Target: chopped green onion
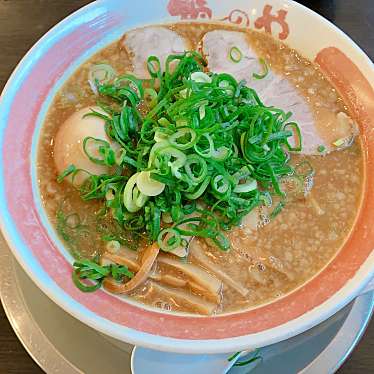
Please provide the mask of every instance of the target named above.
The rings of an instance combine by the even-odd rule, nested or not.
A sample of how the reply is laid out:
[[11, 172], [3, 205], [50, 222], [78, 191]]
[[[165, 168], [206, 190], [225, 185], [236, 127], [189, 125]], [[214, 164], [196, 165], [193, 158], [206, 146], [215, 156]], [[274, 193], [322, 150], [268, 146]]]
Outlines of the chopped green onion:
[[83, 292], [89, 293], [87, 292], [93, 292], [97, 290], [101, 287], [102, 283], [102, 281], [101, 279], [94, 284], [92, 285], [85, 284], [81, 281], [80, 277], [79, 272], [75, 271], [73, 271], [72, 275], [72, 279], [76, 287]]
[[[223, 231], [239, 225], [244, 216], [260, 205], [272, 207], [273, 201], [280, 201], [271, 214], [273, 219], [293, 196], [303, 194], [304, 180], [313, 175], [313, 169], [306, 163], [293, 166], [288, 151], [298, 152], [303, 148], [300, 128], [292, 119], [292, 114], [281, 109], [265, 106], [254, 90], [228, 73], [207, 73], [204, 58], [195, 51], [167, 56], [164, 67], [157, 56], [150, 56], [146, 62], [151, 79], [142, 80], [130, 74], [96, 82], [97, 90], [106, 103], [98, 105], [103, 111], [88, 113], [104, 120], [108, 141], [89, 137], [84, 139], [83, 148], [86, 155], [94, 163], [108, 166], [108, 174], [94, 175], [70, 165], [58, 178], [59, 182], [70, 175], [73, 183], [79, 173], [86, 173], [84, 183], [76, 186], [83, 200], [98, 200], [123, 231], [128, 231], [151, 242], [157, 241], [162, 250], [169, 251], [183, 244], [186, 237], [199, 236], [225, 252], [231, 246]], [[85, 226], [72, 214], [70, 218], [60, 216], [60, 235], [74, 243], [74, 231], [80, 231]], [[75, 279], [82, 289], [100, 287], [102, 273], [92, 265], [92, 277], [85, 277], [90, 271], [77, 271]], [[238, 63], [244, 56], [236, 46], [230, 50], [230, 60]], [[252, 75], [257, 79], [263, 79], [269, 71], [264, 59], [260, 59], [264, 72]], [[84, 278], [95, 283], [86, 285]], [[106, 269], [107, 276], [116, 277]], [[117, 233], [106, 238], [120, 237]]]
[[337, 147], [341, 147], [345, 144], [346, 140], [347, 139], [342, 138], [340, 139], [339, 139], [333, 142], [333, 145]]
[[245, 183], [238, 184], [234, 189], [234, 192], [239, 193], [251, 192], [252, 191], [257, 189], [257, 182], [255, 179], [249, 178], [248, 178]]
[[172, 134], [168, 139], [169, 143], [176, 148], [180, 150], [186, 150], [194, 146], [196, 142], [197, 138], [197, 134], [196, 133], [193, 129], [187, 128], [183, 128]]
[[[246, 366], [258, 360], [262, 360], [262, 356], [258, 354], [260, 350], [261, 349], [257, 349], [248, 353], [253, 357], [251, 357], [248, 359], [243, 361], [239, 361], [235, 362], [233, 366], [235, 367], [235, 366], [239, 367]], [[237, 352], [228, 359], [228, 361], [231, 361], [239, 356], [242, 352]]]
[[210, 181], [210, 177], [208, 176], [207, 176], [197, 189], [194, 192], [188, 193], [185, 194], [186, 198], [190, 199], [191, 200], [195, 200], [202, 196], [208, 186]]
[[211, 178], [211, 184], [214, 192], [224, 195], [225, 194], [230, 190], [230, 183], [224, 176], [220, 175], [216, 175], [212, 180]]
[[95, 83], [95, 82], [99, 82], [101, 84], [108, 83], [113, 80], [113, 79], [117, 74], [114, 68], [108, 64], [94, 64], [90, 66], [88, 75], [89, 81]]
[[243, 54], [242, 53], [238, 47], [235, 46], [230, 49], [229, 56], [230, 60], [235, 63], [239, 63], [242, 59], [243, 58]]
[[266, 192], [262, 192], [260, 196], [260, 200], [264, 202], [262, 203], [267, 207], [271, 207], [273, 203], [273, 201], [271, 195], [268, 191], [264, 191]]
[[158, 181], [151, 178], [151, 171], [143, 171], [138, 174], [136, 181], [137, 185], [137, 186], [140, 192], [144, 194], [146, 196], [156, 196], [162, 193], [165, 187], [165, 184], [158, 182]]
[[164, 129], [160, 128], [156, 130], [154, 134], [154, 140], [156, 143], [165, 142], [167, 141], [170, 135], [169, 135], [168, 131], [164, 131]]
[[173, 175], [178, 178], [180, 175], [179, 169], [184, 166], [187, 158], [185, 154], [181, 151], [171, 146], [167, 146], [160, 149], [157, 149], [154, 153], [154, 158], [151, 163], [151, 157], [150, 160], [149, 167], [154, 165], [156, 169], [160, 168], [164, 166], [170, 167], [170, 170]]
[[125, 74], [118, 77], [114, 80], [114, 86], [118, 89], [116, 90], [128, 89], [130, 93], [135, 93], [135, 94], [139, 100], [140, 99], [144, 96], [142, 81], [133, 75], [131, 74]]
[[208, 167], [206, 161], [201, 157], [197, 155], [193, 154], [187, 156], [187, 159], [184, 166], [187, 176], [194, 184], [198, 184], [204, 180], [207, 176], [208, 172]]
[[152, 78], [159, 78], [161, 75], [161, 64], [159, 58], [156, 56], [150, 56], [147, 61], [147, 67], [148, 71]]
[[230, 149], [224, 146], [222, 146], [217, 149], [214, 149], [212, 152], [212, 158], [215, 160], [222, 161], [226, 160], [229, 156], [231, 152], [230, 153]]
[[271, 219], [274, 219], [283, 209], [285, 205], [284, 201], [281, 201], [281, 203], [280, 201], [271, 213], [270, 216]]
[[[113, 264], [104, 266], [99, 265], [97, 262], [89, 260], [83, 259], [73, 263], [74, 270], [72, 274], [72, 279], [77, 288], [78, 288], [83, 292], [93, 292], [100, 288], [105, 277], [110, 276], [114, 278], [115, 280], [120, 281], [125, 277], [132, 278], [134, 275], [126, 266]], [[94, 283], [92, 285], [82, 282], [83, 279]]]
[[237, 352], [236, 352], [230, 356], [227, 360], [230, 362], [232, 361], [239, 356], [239, 355], [243, 352], [239, 351]]
[[283, 130], [291, 129], [293, 132], [295, 140], [295, 146], [292, 146], [289, 142], [287, 138], [286, 140], [286, 144], [289, 150], [291, 151], [300, 152], [302, 149], [302, 138], [301, 131], [298, 125], [294, 122], [289, 122], [284, 126]]
[[131, 176], [126, 185], [124, 189], [123, 197], [124, 205], [129, 212], [132, 213], [139, 211], [145, 204], [148, 198], [148, 197], [140, 192], [137, 186], [137, 179], [140, 173], [136, 173]]
[[191, 75], [190, 79], [198, 83], [211, 83], [212, 81], [211, 76], [210, 78], [208, 74], [201, 72], [193, 72]]
[[73, 165], [69, 165], [57, 178], [57, 182], [60, 183], [67, 177], [75, 172], [76, 172], [77, 168]]
[[165, 229], [161, 231], [158, 237], [157, 241], [159, 246], [162, 251], [168, 252], [172, 251], [181, 245], [181, 236], [180, 234], [177, 230], [170, 228], [169, 229]]
[[152, 109], [153, 108], [157, 105], [158, 100], [157, 99], [157, 93], [154, 89], [150, 88], [146, 88], [144, 91], [144, 99], [148, 106], [148, 107]]
[[199, 108], [199, 116], [200, 120], [203, 120], [205, 117], [206, 113], [205, 109], [205, 105], [201, 105]]
[[228, 251], [230, 248], [230, 243], [226, 236], [221, 232], [217, 232], [216, 234], [211, 236], [210, 238], [216, 247], [222, 251]]
[[326, 151], [326, 147], [323, 145], [319, 145], [317, 149], [318, 152], [321, 153], [325, 152]]
[[110, 166], [114, 165], [116, 160], [114, 151], [111, 148], [108, 142], [101, 139], [97, 139], [92, 137], [86, 137], [83, 141], [83, 149], [87, 157], [93, 162], [97, 164]]
[[268, 75], [269, 71], [268, 65], [264, 59], [260, 57], [259, 60], [260, 65], [261, 63], [262, 69], [262, 73], [254, 73], [252, 74], [253, 78], [258, 79], [263, 79]]

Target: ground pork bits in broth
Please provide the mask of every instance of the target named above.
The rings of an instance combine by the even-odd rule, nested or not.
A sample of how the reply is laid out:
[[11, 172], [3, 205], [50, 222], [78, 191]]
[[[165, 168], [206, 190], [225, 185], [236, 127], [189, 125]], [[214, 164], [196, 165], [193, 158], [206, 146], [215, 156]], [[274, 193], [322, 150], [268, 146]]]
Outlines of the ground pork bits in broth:
[[[352, 146], [326, 154], [321, 147], [321, 155], [291, 154], [292, 165], [312, 165], [315, 173], [306, 182], [306, 194], [289, 197], [282, 211], [270, 219], [270, 207], [255, 208], [243, 221], [242, 225], [231, 230], [228, 235], [231, 245], [230, 252], [223, 252], [217, 249], [207, 240], [195, 237], [190, 243], [188, 257], [183, 259], [169, 254], [160, 254], [152, 268], [146, 281], [141, 283], [130, 295], [134, 299], [165, 310], [210, 314], [242, 310], [261, 304], [290, 292], [318, 273], [334, 256], [347, 238], [354, 223], [361, 199], [363, 172], [363, 158], [360, 138], [356, 137]], [[88, 73], [92, 65], [102, 63], [110, 64], [119, 75], [134, 70], [131, 64], [135, 52], [124, 47], [126, 37], [102, 50], [79, 68], [61, 89], [50, 108], [44, 126], [39, 146], [38, 165], [39, 182], [42, 199], [51, 222], [66, 245], [74, 255], [89, 258], [102, 255], [101, 264], [122, 263], [135, 273], [140, 269], [146, 238], [138, 235], [135, 241], [134, 236], [119, 226], [109, 213], [103, 214], [102, 202], [94, 200], [83, 201], [76, 189], [67, 182], [57, 183], [57, 174], [53, 153], [56, 133], [61, 125], [71, 114], [83, 108], [96, 105], [97, 99], [88, 83]], [[314, 119], [319, 136], [328, 140], [329, 144], [340, 137], [339, 133], [331, 135], [331, 118], [341, 113], [348, 113], [346, 107], [336, 91], [323, 76], [316, 66], [286, 46], [275, 41], [267, 35], [251, 31], [245, 31], [250, 47], [265, 60], [272, 71], [286, 78], [308, 105]], [[196, 24], [177, 24], [170, 26], [170, 30], [176, 31], [192, 49], [202, 49], [202, 37], [208, 32], [223, 29], [236, 32], [235, 28], [200, 23]], [[117, 248], [111, 241], [111, 237], [120, 238], [122, 248]]]

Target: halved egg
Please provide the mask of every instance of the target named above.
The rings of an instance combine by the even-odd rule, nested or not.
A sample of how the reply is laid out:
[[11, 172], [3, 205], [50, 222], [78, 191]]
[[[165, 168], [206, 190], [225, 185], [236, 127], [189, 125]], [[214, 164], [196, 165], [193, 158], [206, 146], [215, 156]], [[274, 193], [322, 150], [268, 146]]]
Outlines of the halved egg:
[[[78, 169], [83, 169], [89, 173], [97, 175], [108, 173], [108, 167], [104, 165], [100, 165], [93, 162], [86, 155], [83, 148], [83, 142], [86, 137], [91, 137], [97, 139], [104, 140], [111, 143], [105, 132], [105, 120], [95, 116], [85, 116], [93, 110], [103, 114], [106, 114], [99, 107], [87, 107], [74, 113], [61, 125], [55, 138], [54, 153], [54, 160], [58, 173], [61, 174], [68, 166], [73, 165]], [[86, 173], [78, 173], [73, 182], [79, 185], [90, 175]], [[71, 178], [66, 179], [71, 182]]]

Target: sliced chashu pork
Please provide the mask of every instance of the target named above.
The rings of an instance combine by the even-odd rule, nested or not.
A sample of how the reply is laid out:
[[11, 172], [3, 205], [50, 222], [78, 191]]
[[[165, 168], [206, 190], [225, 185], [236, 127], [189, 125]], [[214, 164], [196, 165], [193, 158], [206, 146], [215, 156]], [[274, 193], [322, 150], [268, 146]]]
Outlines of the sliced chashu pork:
[[127, 52], [132, 61], [133, 69], [133, 73], [139, 78], [145, 79], [150, 77], [147, 68], [147, 61], [149, 56], [157, 56], [160, 60], [162, 71], [164, 69], [166, 58], [171, 54], [181, 54], [185, 51], [190, 50], [191, 46], [188, 40], [184, 38], [176, 32], [171, 30], [166, 27], [158, 26], [151, 26], [133, 30], [125, 34], [121, 41], [121, 45]]
[[214, 313], [217, 308], [217, 304], [203, 299], [197, 296], [196, 296], [185, 290], [177, 289], [166, 286], [163, 286], [154, 282], [151, 282], [150, 292], [155, 292], [159, 297], [164, 298], [166, 303], [175, 303], [179, 307], [191, 309], [205, 315], [210, 315]]
[[[303, 145], [302, 154], [319, 154], [318, 147], [323, 144], [328, 152], [337, 149], [332, 143], [338, 139], [348, 139], [352, 137], [355, 128], [351, 119], [344, 113], [332, 113], [327, 110], [321, 109], [318, 124], [305, 97], [298, 91], [288, 79], [270, 70], [267, 76], [263, 79], [257, 79], [252, 76], [253, 73], [261, 73], [263, 68], [255, 52], [250, 46], [245, 33], [238, 31], [215, 30], [205, 34], [202, 40], [202, 50], [208, 61], [209, 70], [216, 73], [230, 73], [238, 80], [245, 80], [248, 86], [254, 88], [265, 105], [277, 107], [293, 113], [290, 121], [297, 122], [301, 130], [303, 138]], [[243, 55], [239, 62], [232, 61], [229, 56], [233, 47], [238, 48]], [[323, 131], [317, 126], [323, 126], [329, 131]]]

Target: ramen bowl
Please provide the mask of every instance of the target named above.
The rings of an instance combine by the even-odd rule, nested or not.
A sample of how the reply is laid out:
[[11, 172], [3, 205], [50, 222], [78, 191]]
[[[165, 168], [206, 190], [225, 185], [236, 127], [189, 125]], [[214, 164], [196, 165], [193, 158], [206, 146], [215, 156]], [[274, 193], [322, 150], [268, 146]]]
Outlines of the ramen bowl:
[[[38, 287], [67, 312], [98, 331], [122, 341], [159, 350], [186, 353], [214, 353], [229, 352], [265, 346], [288, 338], [307, 330], [331, 316], [357, 296], [374, 274], [374, 91], [374, 69], [371, 61], [353, 41], [333, 25], [315, 13], [292, 1], [260, 1], [248, 0], [222, 1], [214, 0], [126, 1], [107, 0], [95, 2], [79, 10], [50, 30], [26, 55], [15, 70], [1, 95], [0, 108], [0, 139], [1, 149], [0, 172], [0, 218], [2, 231], [15, 257]], [[45, 214], [38, 189], [36, 170], [36, 152], [42, 123], [55, 94], [77, 67], [100, 49], [119, 38], [128, 30], [141, 25], [191, 21], [208, 21], [231, 24], [268, 33], [292, 47], [317, 64], [338, 90], [360, 126], [364, 146], [365, 170], [363, 199], [353, 228], [343, 247], [321, 271], [305, 284], [281, 298], [249, 310], [207, 317], [159, 311], [133, 301], [125, 300], [101, 290], [93, 294], [82, 294], [71, 282], [72, 258], [56, 235]]]

